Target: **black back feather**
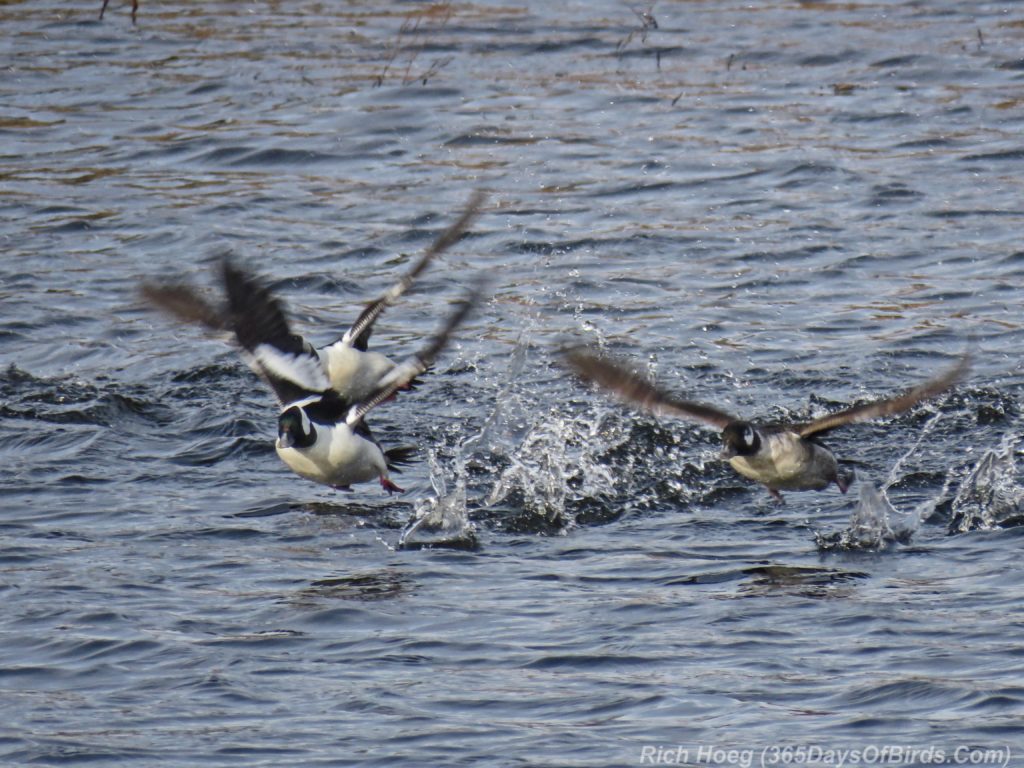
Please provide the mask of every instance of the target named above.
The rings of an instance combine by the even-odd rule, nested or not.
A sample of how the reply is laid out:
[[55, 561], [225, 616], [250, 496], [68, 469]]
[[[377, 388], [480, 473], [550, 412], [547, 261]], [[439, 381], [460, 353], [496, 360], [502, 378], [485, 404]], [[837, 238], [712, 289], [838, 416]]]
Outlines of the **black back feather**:
[[[303, 407], [310, 420], [315, 423], [332, 426], [345, 420], [346, 415], [353, 404], [332, 390], [325, 393], [315, 401]], [[363, 436], [369, 435], [369, 427]], [[357, 434], [361, 434], [358, 429], [354, 429]]]

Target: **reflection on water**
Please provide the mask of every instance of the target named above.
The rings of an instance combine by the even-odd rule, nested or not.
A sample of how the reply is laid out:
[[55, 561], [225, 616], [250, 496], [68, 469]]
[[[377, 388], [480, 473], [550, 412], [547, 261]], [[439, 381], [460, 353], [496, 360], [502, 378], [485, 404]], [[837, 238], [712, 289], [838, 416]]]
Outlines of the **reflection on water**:
[[301, 600], [325, 599], [338, 600], [375, 600], [396, 598], [405, 594], [411, 586], [409, 578], [400, 573], [388, 571], [375, 573], [328, 578], [312, 582], [309, 588], [300, 592], [297, 598]]

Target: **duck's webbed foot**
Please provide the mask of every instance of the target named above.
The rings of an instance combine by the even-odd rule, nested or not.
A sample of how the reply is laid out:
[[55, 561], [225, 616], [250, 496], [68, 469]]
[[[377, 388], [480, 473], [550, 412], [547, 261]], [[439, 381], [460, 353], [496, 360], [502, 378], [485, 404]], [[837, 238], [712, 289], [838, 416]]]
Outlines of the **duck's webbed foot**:
[[383, 489], [389, 493], [389, 495], [396, 493], [404, 493], [406, 490], [398, 486], [387, 477], [383, 475], [380, 478], [380, 483]]
[[767, 489], [769, 493], [776, 502], [780, 504], [785, 504], [784, 498], [778, 490], [768, 487]]

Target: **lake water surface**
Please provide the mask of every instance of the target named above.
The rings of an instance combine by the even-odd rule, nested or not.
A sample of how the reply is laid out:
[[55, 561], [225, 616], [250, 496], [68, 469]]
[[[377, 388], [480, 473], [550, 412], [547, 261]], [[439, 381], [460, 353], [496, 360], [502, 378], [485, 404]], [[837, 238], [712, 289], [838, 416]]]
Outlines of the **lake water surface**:
[[[98, 21], [99, 2], [4, 2], [0, 110], [0, 495], [0, 765], [463, 766], [808, 765], [879, 765], [1024, 765], [1024, 477], [1024, 364], [1024, 5], [1006, 2], [486, 2], [464, 3], [142, 0], [137, 26], [120, 0]], [[293, 476], [274, 454], [275, 402], [230, 346], [152, 312], [137, 296], [140, 279], [182, 276], [213, 287], [215, 256], [227, 248], [271, 282], [305, 335], [329, 343], [454, 217], [476, 188], [489, 193], [484, 215], [377, 326], [375, 348], [400, 357], [416, 348], [478, 273], [490, 273], [493, 292], [420, 387], [372, 415], [381, 442], [420, 444], [422, 461], [395, 478], [409, 492], [389, 499], [375, 483], [341, 494]], [[553, 350], [568, 341], [597, 345], [634, 361], [675, 392], [761, 419], [806, 419], [921, 382], [973, 349], [972, 377], [952, 394], [897, 418], [838, 431], [828, 443], [860, 476], [851, 492], [790, 493], [782, 506], [717, 460], [716, 435], [696, 425], [636, 414], [568, 378]]]

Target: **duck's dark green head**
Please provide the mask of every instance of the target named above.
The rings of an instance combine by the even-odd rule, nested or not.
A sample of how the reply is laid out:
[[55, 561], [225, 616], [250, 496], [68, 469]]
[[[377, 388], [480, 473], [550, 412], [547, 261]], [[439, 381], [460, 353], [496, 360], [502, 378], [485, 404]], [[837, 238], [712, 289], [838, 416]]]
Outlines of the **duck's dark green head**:
[[293, 406], [283, 411], [279, 417], [278, 448], [305, 448], [311, 446], [316, 440], [316, 429], [301, 406]]

